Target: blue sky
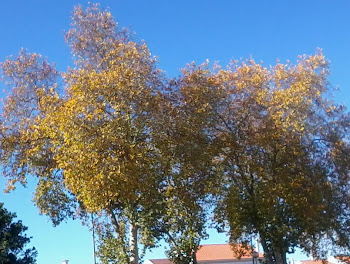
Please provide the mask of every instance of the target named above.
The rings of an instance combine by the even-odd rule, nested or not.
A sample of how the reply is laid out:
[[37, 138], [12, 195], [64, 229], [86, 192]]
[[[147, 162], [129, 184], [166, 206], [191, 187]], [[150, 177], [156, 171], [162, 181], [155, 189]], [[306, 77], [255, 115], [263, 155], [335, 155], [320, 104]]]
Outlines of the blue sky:
[[[350, 1], [346, 0], [329, 1], [323, 0], [274, 1], [270, 0], [239, 1], [225, 0], [218, 1], [200, 0], [179, 0], [175, 1], [165, 0], [132, 0], [104, 0], [100, 2], [103, 7], [108, 7], [121, 26], [130, 26], [138, 38], [146, 41], [152, 53], [158, 57], [160, 67], [170, 76], [177, 76], [180, 68], [192, 61], [201, 63], [208, 59], [213, 62], [217, 61], [224, 66], [229, 60], [252, 57], [257, 61], [263, 61], [266, 66], [275, 63], [278, 58], [282, 63], [288, 60], [296, 62], [298, 55], [314, 53], [318, 47], [323, 49], [325, 55], [331, 62], [331, 75], [330, 80], [333, 86], [339, 88], [334, 97], [337, 102], [350, 106]], [[64, 41], [64, 32], [69, 29], [70, 18], [74, 5], [81, 4], [86, 5], [87, 1], [67, 0], [54, 1], [40, 0], [14, 0], [0, 2], [0, 61], [4, 61], [9, 54], [17, 54], [22, 47], [31, 52], [41, 53], [57, 64], [58, 69], [64, 71], [71, 63], [70, 52]], [[29, 227], [28, 234], [33, 236], [33, 244], [39, 251], [38, 264], [51, 264], [60, 263], [64, 259], [69, 259], [71, 264], [84, 264], [93, 263], [91, 233], [78, 222], [70, 222], [54, 228], [45, 216], [41, 216], [31, 201], [35, 185], [30, 183], [27, 189], [21, 188], [10, 194], [0, 193], [0, 201], [5, 203], [6, 208], [17, 213], [18, 217]], [[212, 235], [210, 243], [225, 243], [225, 236]], [[162, 256], [163, 246], [154, 253], [151, 257]], [[0, 179], [0, 184], [4, 186], [4, 179]]]

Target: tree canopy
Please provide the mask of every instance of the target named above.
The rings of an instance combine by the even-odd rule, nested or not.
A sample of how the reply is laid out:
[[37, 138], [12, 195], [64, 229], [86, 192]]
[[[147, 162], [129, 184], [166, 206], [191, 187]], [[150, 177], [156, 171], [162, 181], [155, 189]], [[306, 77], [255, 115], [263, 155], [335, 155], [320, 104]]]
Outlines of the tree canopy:
[[[232, 243], [249, 243], [251, 236], [259, 237], [264, 250], [267, 263], [286, 263], [286, 253], [294, 252], [294, 247], [300, 247], [316, 257], [326, 257], [327, 252], [336, 245], [348, 250], [349, 244], [348, 222], [349, 218], [348, 189], [349, 170], [336, 161], [341, 157], [344, 163], [348, 158], [349, 148], [349, 114], [344, 111], [344, 106], [337, 106], [326, 98], [329, 91], [328, 77], [328, 63], [320, 52], [311, 56], [302, 56], [297, 65], [279, 64], [269, 70], [251, 60], [240, 64], [234, 63], [229, 70], [220, 70], [216, 76], [222, 84], [222, 89], [227, 96], [215, 110], [217, 121], [214, 128], [220, 148], [218, 163], [223, 172], [222, 179], [224, 183], [220, 192], [220, 200], [216, 209], [217, 219], [223, 223], [227, 222]], [[326, 240], [332, 241], [330, 248], [323, 247]]]
[[55, 225], [70, 217], [86, 220], [90, 213], [94, 214], [94, 225], [99, 236], [99, 256], [102, 263], [138, 264], [141, 258], [139, 246], [144, 250], [155, 246], [162, 237], [171, 245], [167, 255], [176, 263], [196, 263], [195, 254], [202, 238], [206, 238], [206, 225], [213, 215], [216, 226], [229, 232], [231, 244], [241, 243], [247, 245], [252, 237], [258, 237], [263, 247], [267, 263], [286, 263], [286, 254], [299, 247], [321, 259], [331, 248], [346, 252], [350, 249], [349, 218], [349, 136], [350, 118], [344, 106], [340, 106], [328, 99], [330, 88], [328, 81], [329, 65], [321, 51], [312, 56], [301, 56], [297, 64], [277, 64], [269, 69], [251, 60], [239, 62], [234, 61], [225, 69], [217, 65], [211, 68], [209, 63], [188, 65], [178, 78], [170, 79], [161, 71], [146, 45], [116, 23], [108, 10], [100, 10], [98, 5], [91, 5], [85, 9], [79, 6], [74, 9], [71, 28], [65, 36], [74, 57], [74, 66], [61, 74], [44, 56], [24, 51], [2, 63], [2, 75], [10, 90], [5, 100], [1, 118], [0, 159], [4, 175], [8, 180], [8, 190], [14, 189], [16, 183], [25, 184], [28, 176], [37, 176], [38, 182], [35, 194], [35, 202], [41, 212], [48, 215]]

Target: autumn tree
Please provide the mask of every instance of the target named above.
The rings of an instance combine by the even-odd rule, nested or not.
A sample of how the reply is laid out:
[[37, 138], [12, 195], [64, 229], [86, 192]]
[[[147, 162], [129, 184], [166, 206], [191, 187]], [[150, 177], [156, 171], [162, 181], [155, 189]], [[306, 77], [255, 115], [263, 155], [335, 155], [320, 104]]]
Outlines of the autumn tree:
[[[75, 23], [67, 35], [67, 39], [77, 59], [77, 67], [69, 72], [65, 77], [67, 84], [67, 98], [59, 111], [54, 111], [52, 120], [57, 120], [60, 133], [64, 133], [64, 144], [58, 143], [59, 151], [59, 166], [64, 169], [66, 186], [75, 193], [87, 209], [94, 212], [104, 212], [108, 214], [121, 251], [119, 260], [134, 263], [139, 263], [137, 243], [142, 242], [146, 246], [153, 243], [152, 223], [159, 199], [163, 180], [159, 165], [160, 156], [154, 144], [154, 128], [157, 124], [152, 113], [157, 110], [161, 83], [160, 73], [155, 66], [155, 62], [145, 44], [136, 43], [117, 30], [109, 12], [102, 13], [93, 7], [85, 13], [80, 7], [75, 10]], [[130, 247], [124, 247], [127, 239]]]
[[[9, 189], [17, 182], [25, 183], [28, 175], [36, 175], [39, 180], [36, 195], [36, 202], [43, 213], [49, 214], [55, 223], [79, 213], [93, 212], [102, 219], [106, 219], [98, 228], [104, 246], [101, 250], [101, 260], [105, 263], [139, 263], [139, 254], [138, 245], [152, 246], [157, 235], [152, 229], [163, 187], [163, 179], [159, 163], [160, 155], [154, 143], [154, 128], [157, 124], [154, 119], [152, 113], [157, 110], [161, 84], [161, 75], [145, 44], [132, 41], [130, 35], [124, 30], [120, 30], [108, 11], [100, 11], [97, 5], [92, 5], [85, 10], [79, 6], [74, 11], [72, 29], [67, 33], [66, 38], [76, 59], [76, 66], [62, 75], [66, 87], [64, 93], [57, 91], [59, 84], [58, 74], [54, 67], [39, 55], [22, 52], [17, 58], [11, 58], [2, 64], [4, 78], [12, 90], [6, 100], [2, 119], [1, 158], [5, 174], [9, 180]], [[111, 245], [116, 247], [106, 247], [106, 241]]]
[[[144, 43], [139, 43], [124, 29], [119, 28], [108, 11], [100, 11], [97, 4], [85, 9], [78, 7], [74, 10], [72, 28], [67, 32], [66, 39], [72, 50], [75, 60], [75, 67], [60, 75], [42, 55], [26, 53], [23, 49], [18, 56], [10, 58], [2, 64], [3, 76], [11, 90], [5, 102], [2, 118], [1, 143], [1, 161], [4, 166], [4, 175], [8, 178], [9, 190], [18, 182], [25, 184], [28, 176], [33, 175], [39, 179], [34, 199], [41, 212], [49, 215], [55, 225], [69, 217], [86, 219], [88, 211], [94, 214], [94, 224], [100, 240], [99, 255], [102, 263], [139, 263], [138, 245], [144, 245], [144, 250], [155, 245], [157, 238], [164, 237], [172, 246], [169, 254], [177, 257], [183, 262], [187, 258], [192, 259], [205, 232], [204, 180], [207, 176], [207, 168], [202, 165], [211, 162], [201, 125], [193, 131], [194, 110], [187, 107], [184, 98], [179, 99], [175, 86], [165, 89], [161, 72], [156, 67], [156, 62]], [[198, 152], [203, 153], [200, 159], [194, 155]], [[66, 86], [63, 91], [59, 89], [63, 82]]]
[[215, 211], [218, 221], [229, 226], [230, 241], [234, 244], [240, 243], [248, 244], [252, 237], [259, 237], [264, 250], [266, 263], [286, 263], [286, 254], [293, 252], [295, 247], [299, 247], [321, 259], [330, 247], [324, 247], [326, 241], [343, 249], [349, 250], [349, 237], [348, 223], [349, 219], [348, 180], [348, 168], [344, 167], [348, 160], [349, 146], [348, 142], [349, 128], [349, 117], [342, 106], [338, 106], [327, 99], [328, 83], [328, 64], [323, 55], [319, 54], [302, 57], [296, 66], [279, 64], [269, 70], [251, 60], [239, 64], [234, 62], [228, 70], [219, 70], [216, 75], [222, 89], [227, 95], [215, 109], [218, 121], [214, 127], [221, 151], [217, 158], [218, 164], [222, 171], [222, 189], [219, 194], [221, 198]]
[[30, 242], [30, 238], [25, 234], [27, 227], [23, 225], [21, 221], [14, 221], [14, 218], [16, 218], [16, 214], [8, 212], [4, 207], [2, 203], [0, 203], [0, 262], [4, 264], [34, 264], [37, 253], [34, 247], [32, 248], [26, 248], [26, 245]]

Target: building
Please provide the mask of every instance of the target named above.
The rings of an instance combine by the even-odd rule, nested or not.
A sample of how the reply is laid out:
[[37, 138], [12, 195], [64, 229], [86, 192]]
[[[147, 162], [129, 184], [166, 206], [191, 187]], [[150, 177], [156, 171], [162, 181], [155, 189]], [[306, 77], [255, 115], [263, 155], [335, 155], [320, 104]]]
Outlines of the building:
[[[350, 264], [350, 257], [346, 256], [338, 256], [334, 257], [329, 257], [327, 261], [328, 261], [327, 264]], [[321, 260], [305, 260], [301, 261], [295, 262], [295, 264], [324, 264], [326, 263]]]
[[[304, 260], [302, 261], [296, 262], [296, 264], [323, 264], [325, 263], [321, 261], [323, 260]], [[328, 262], [328, 264], [335, 264], [332, 262]]]
[[[212, 245], [204, 245], [200, 246], [199, 250], [198, 250], [196, 255], [198, 264], [253, 264], [253, 259], [251, 254], [243, 256], [239, 259], [235, 256], [229, 244], [216, 244]], [[153, 259], [149, 260], [146, 260], [144, 264], [172, 264], [171, 260], [165, 259]], [[259, 253], [259, 258], [263, 258], [263, 254]], [[259, 263], [255, 261], [254, 263]]]

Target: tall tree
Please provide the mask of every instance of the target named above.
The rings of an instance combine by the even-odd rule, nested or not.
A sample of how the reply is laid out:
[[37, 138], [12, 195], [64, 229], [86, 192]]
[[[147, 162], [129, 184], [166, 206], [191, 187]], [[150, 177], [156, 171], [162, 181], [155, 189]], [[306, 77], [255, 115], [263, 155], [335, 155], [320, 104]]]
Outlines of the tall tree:
[[[98, 5], [92, 5], [86, 9], [79, 7], [74, 10], [72, 27], [65, 35], [75, 59], [75, 67], [60, 76], [53, 66], [42, 56], [21, 51], [18, 57], [9, 59], [2, 64], [3, 76], [11, 90], [6, 100], [2, 117], [1, 144], [1, 161], [4, 166], [4, 173], [9, 181], [9, 189], [13, 189], [16, 182], [25, 183], [28, 175], [37, 175], [39, 183], [34, 197], [41, 212], [49, 215], [56, 225], [68, 217], [86, 217], [88, 211], [95, 214], [95, 223], [100, 243], [100, 259], [104, 262], [139, 263], [138, 245], [143, 243], [144, 249], [154, 245], [158, 237], [163, 236], [173, 245], [170, 255], [194, 257], [201, 237], [205, 236], [204, 180], [207, 176], [204, 164], [211, 163], [201, 126], [193, 130], [193, 110], [186, 106], [185, 97], [169, 90], [163, 90], [163, 77], [145, 44], [136, 42], [126, 30], [119, 28], [108, 10], [100, 11]], [[64, 92], [58, 90], [63, 80], [66, 86]], [[196, 152], [203, 153], [200, 159], [194, 158]]]
[[39, 176], [39, 183], [36, 194], [37, 203], [43, 213], [49, 214], [56, 224], [78, 212], [92, 212], [101, 217], [108, 216], [108, 221], [98, 228], [102, 241], [117, 244], [117, 248], [103, 247], [101, 258], [104, 263], [139, 263], [138, 243], [148, 246], [153, 245], [157, 233], [152, 229], [158, 206], [163, 182], [159, 159], [160, 155], [154, 144], [154, 128], [157, 124], [154, 120], [152, 113], [157, 110], [161, 84], [161, 76], [145, 44], [132, 41], [126, 31], [119, 29], [108, 11], [100, 11], [97, 5], [92, 5], [85, 10], [78, 6], [74, 11], [72, 28], [66, 35], [76, 60], [76, 67], [62, 76], [66, 85], [65, 94], [56, 91], [58, 74], [48, 62], [39, 55], [22, 52], [17, 58], [11, 59], [2, 64], [3, 74], [12, 91], [6, 100], [2, 121], [1, 156], [5, 174], [9, 179], [9, 188], [13, 188], [15, 182], [25, 183], [28, 174]]
[[300, 247], [316, 257], [323, 257], [328, 248], [322, 247], [327, 239], [345, 250], [349, 250], [349, 237], [348, 223], [349, 219], [348, 180], [349, 169], [340, 164], [348, 163], [349, 143], [349, 116], [344, 110], [326, 99], [328, 66], [323, 55], [319, 53], [313, 56], [303, 57], [296, 66], [278, 64], [270, 71], [253, 61], [248, 61], [241, 64], [234, 63], [229, 70], [220, 70], [216, 77], [221, 80], [223, 88], [228, 95], [217, 110], [217, 118], [222, 121], [216, 124], [217, 137], [222, 147], [218, 160], [223, 172], [223, 185], [222, 198], [216, 209], [218, 219], [229, 224], [229, 231], [232, 243], [249, 243], [252, 236], [258, 236], [263, 246], [267, 263], [286, 263], [286, 254], [294, 251], [294, 247]]
[[23, 225], [21, 221], [14, 221], [14, 218], [16, 218], [16, 214], [8, 212], [4, 207], [2, 203], [0, 203], [0, 262], [4, 264], [34, 264], [37, 253], [34, 247], [32, 248], [26, 248], [26, 245], [30, 242], [30, 238], [25, 233], [28, 228]]
[[[153, 221], [160, 201], [163, 178], [160, 168], [160, 155], [154, 143], [156, 122], [153, 113], [157, 111], [162, 85], [160, 72], [155, 66], [155, 62], [145, 44], [132, 41], [126, 32], [117, 29], [116, 25], [108, 11], [102, 12], [95, 5], [84, 11], [79, 7], [75, 9], [72, 28], [66, 36], [76, 58], [76, 68], [70, 71], [65, 77], [67, 85], [67, 96], [59, 111], [53, 112], [49, 119], [59, 125], [59, 133], [64, 133], [64, 144], [58, 142], [57, 146], [59, 154], [57, 159], [60, 167], [64, 170], [66, 186], [73, 192], [90, 212], [104, 212], [108, 215], [121, 251], [118, 259], [127, 263], [139, 263], [138, 243], [143, 243], [146, 247], [154, 243], [153, 238], [158, 235], [152, 231]], [[124, 245], [127, 241], [129, 246]]]

